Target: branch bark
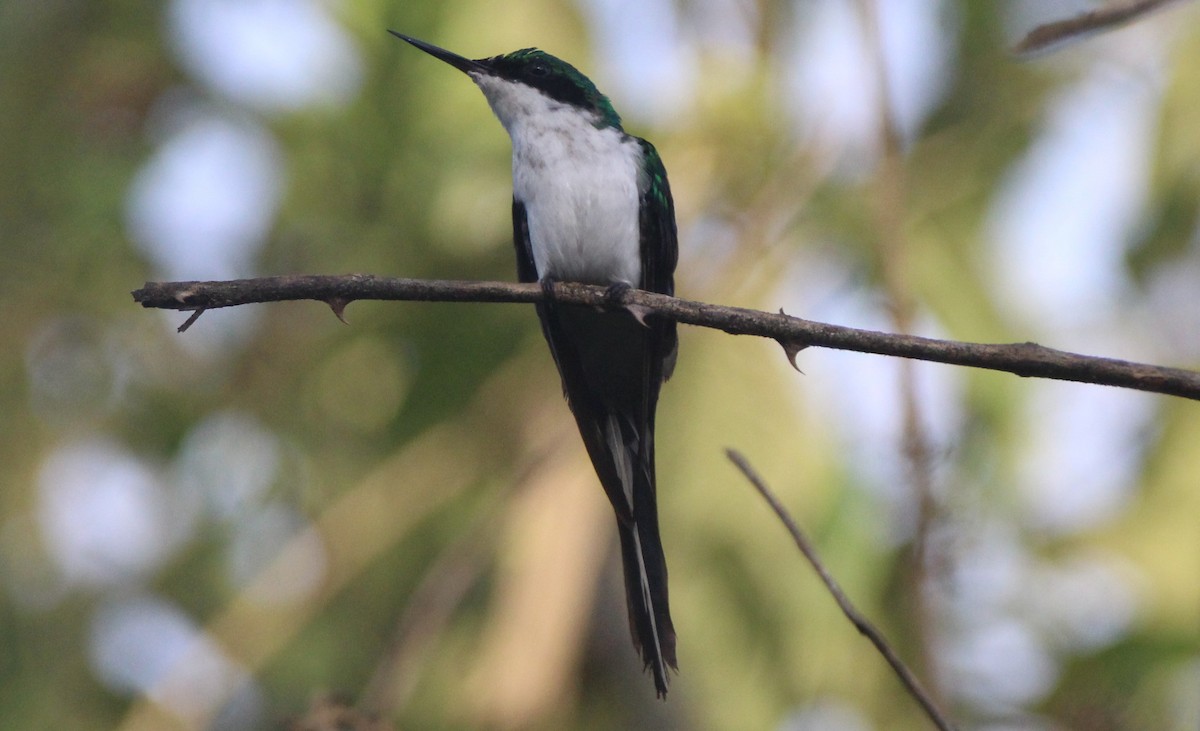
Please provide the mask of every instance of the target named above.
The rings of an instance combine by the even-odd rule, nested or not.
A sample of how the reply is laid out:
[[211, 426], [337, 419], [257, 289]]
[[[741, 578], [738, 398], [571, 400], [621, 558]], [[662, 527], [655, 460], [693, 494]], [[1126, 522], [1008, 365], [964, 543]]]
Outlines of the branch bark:
[[1121, 4], [1114, 4], [1067, 19], [1049, 23], [1035, 27], [1012, 51], [1018, 55], [1038, 53], [1060, 44], [1086, 37], [1124, 25], [1179, 0], [1134, 0]]
[[[961, 342], [879, 332], [816, 322], [786, 315], [687, 300], [639, 290], [610, 293], [605, 287], [570, 283], [555, 283], [550, 294], [558, 302], [599, 307], [625, 307], [644, 315], [665, 316], [681, 323], [717, 329], [731, 334], [760, 336], [778, 341], [794, 364], [795, 355], [805, 347], [821, 347], [899, 357], [1007, 372], [1024, 377], [1037, 377], [1127, 388], [1200, 400], [1200, 372], [1066, 352], [1031, 343], [991, 344]], [[302, 300], [325, 301], [340, 318], [347, 304], [355, 300], [387, 300], [452, 302], [535, 303], [546, 297], [540, 284], [387, 278], [353, 273], [349, 275], [299, 275], [210, 282], [149, 282], [131, 294], [144, 307], [194, 312], [184, 326], [190, 325], [204, 310], [253, 303]]]

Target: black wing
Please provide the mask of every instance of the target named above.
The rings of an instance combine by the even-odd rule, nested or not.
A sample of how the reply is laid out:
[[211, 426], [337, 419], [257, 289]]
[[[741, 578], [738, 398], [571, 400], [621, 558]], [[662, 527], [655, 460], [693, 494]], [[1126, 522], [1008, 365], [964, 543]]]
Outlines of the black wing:
[[538, 277], [532, 251], [525, 206], [514, 197], [512, 207], [513, 229], [514, 229], [513, 238], [516, 253], [518, 280], [523, 283], [536, 282]]
[[[645, 179], [640, 186], [640, 217], [642, 272], [641, 289], [674, 296], [674, 273], [678, 256], [678, 241], [673, 200], [664, 166], [654, 146], [648, 141], [638, 138], [644, 157]], [[650, 379], [660, 383], [670, 377], [674, 368], [677, 352], [676, 322], [659, 318], [649, 318], [648, 323], [655, 334], [656, 352], [650, 360], [659, 361], [657, 371]], [[657, 400], [657, 388], [653, 398]]]

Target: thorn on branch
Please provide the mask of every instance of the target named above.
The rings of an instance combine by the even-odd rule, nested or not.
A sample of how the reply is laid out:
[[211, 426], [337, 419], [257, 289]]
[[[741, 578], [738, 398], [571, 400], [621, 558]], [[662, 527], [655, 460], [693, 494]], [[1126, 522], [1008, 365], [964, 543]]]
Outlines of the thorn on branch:
[[624, 310], [631, 314], [639, 324], [645, 327], [649, 327], [646, 321], [648, 315], [653, 314], [653, 310], [643, 305], [633, 304], [626, 304], [630, 294], [635, 288], [627, 282], [619, 281], [607, 286], [604, 293], [604, 307], [615, 310]]
[[803, 350], [808, 347], [808, 344], [800, 341], [792, 340], [779, 339], [776, 341], [784, 350], [787, 358], [791, 366], [800, 374], [804, 376], [804, 372], [799, 368], [797, 358], [799, 353]]
[[645, 319], [651, 312], [650, 308], [640, 305], [627, 305], [623, 308], [630, 313], [635, 318], [638, 323], [644, 327], [649, 327]]
[[[780, 338], [775, 340], [784, 350], [790, 364], [799, 373], [803, 375], [805, 373], [798, 367], [797, 357], [799, 353], [809, 345], [807, 342], [791, 339], [786, 339]], [[789, 317], [782, 307], [778, 311], [781, 316]]]
[[326, 301], [336, 317], [344, 324], [349, 324], [344, 316], [344, 311], [346, 307], [352, 300], [338, 297], [332, 297]]

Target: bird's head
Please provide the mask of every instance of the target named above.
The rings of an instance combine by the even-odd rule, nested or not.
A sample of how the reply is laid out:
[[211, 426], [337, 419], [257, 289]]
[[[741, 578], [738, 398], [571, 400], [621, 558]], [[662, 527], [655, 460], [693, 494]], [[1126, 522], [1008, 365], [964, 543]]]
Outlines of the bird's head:
[[397, 37], [464, 72], [481, 88], [496, 114], [509, 131], [529, 117], [544, 113], [549, 109], [567, 107], [592, 118], [595, 126], [620, 128], [620, 119], [609, 101], [586, 76], [569, 63], [536, 48], [528, 48], [497, 56], [473, 60], [395, 31], [388, 31]]

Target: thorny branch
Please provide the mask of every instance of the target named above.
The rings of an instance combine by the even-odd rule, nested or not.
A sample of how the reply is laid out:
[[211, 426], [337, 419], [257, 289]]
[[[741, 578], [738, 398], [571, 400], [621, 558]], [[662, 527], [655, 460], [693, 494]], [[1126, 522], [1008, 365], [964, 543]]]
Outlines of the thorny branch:
[[[610, 291], [603, 287], [570, 283], [555, 283], [550, 294], [558, 302], [599, 307], [625, 307], [641, 316], [654, 315], [671, 318], [681, 323], [717, 329], [736, 335], [754, 335], [778, 341], [794, 364], [795, 354], [807, 347], [822, 347], [900, 357], [1007, 372], [1017, 375], [1121, 387], [1200, 400], [1200, 372], [1064, 352], [1032, 343], [981, 344], [886, 333], [816, 322], [786, 315], [687, 300], [639, 290]], [[546, 297], [540, 284], [404, 279], [354, 274], [350, 275], [300, 275], [211, 282], [149, 282], [131, 294], [143, 307], [193, 311], [187, 327], [206, 309], [276, 301], [313, 300], [326, 302], [340, 318], [348, 302], [359, 300], [534, 303]]]
[[931, 696], [891, 646], [883, 635], [853, 604], [824, 565], [810, 541], [782, 504], [742, 454], [732, 449], [726, 449], [726, 455], [751, 483], [774, 511], [791, 535], [798, 548], [813, 568], [843, 613], [859, 632], [869, 639], [896, 674], [909, 693], [918, 703], [939, 731], [954, 731], [955, 727], [943, 714]]

